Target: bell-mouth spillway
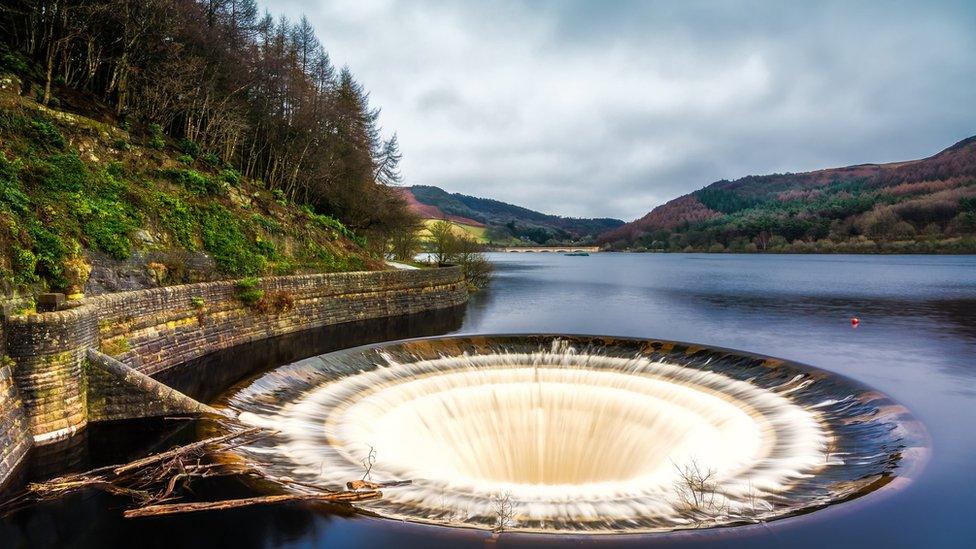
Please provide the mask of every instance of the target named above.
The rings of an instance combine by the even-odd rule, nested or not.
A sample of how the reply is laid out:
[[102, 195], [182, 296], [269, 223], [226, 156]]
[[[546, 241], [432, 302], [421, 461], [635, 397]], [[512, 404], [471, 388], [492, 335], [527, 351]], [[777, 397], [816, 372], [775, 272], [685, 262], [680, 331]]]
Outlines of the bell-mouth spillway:
[[304, 486], [339, 489], [351, 480], [367, 478], [378, 483], [409, 480], [409, 484], [383, 489], [383, 499], [356, 504], [362, 510], [385, 517], [425, 523], [513, 531], [584, 534], [653, 532], [757, 523], [800, 514], [909, 481], [929, 452], [924, 429], [909, 412], [886, 396], [845, 377], [798, 363], [736, 351], [667, 341], [564, 335], [500, 335], [426, 338], [356, 348], [321, 355], [272, 370], [229, 394], [222, 403], [244, 423], [273, 429], [277, 434], [235, 449], [229, 459], [242, 459], [272, 478], [289, 478], [286, 490], [302, 490]]

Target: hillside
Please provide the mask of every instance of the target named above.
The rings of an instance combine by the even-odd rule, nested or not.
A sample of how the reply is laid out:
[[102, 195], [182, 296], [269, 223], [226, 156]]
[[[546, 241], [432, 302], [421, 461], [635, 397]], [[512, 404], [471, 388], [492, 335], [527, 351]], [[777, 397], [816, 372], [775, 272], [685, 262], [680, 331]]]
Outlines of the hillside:
[[426, 204], [419, 202], [409, 188], [399, 188], [399, 193], [405, 200], [412, 212], [426, 220], [448, 220], [455, 223], [475, 227], [485, 227], [484, 223], [463, 216], [447, 214], [438, 207], [431, 204]]
[[976, 137], [970, 137], [929, 158], [885, 164], [866, 164], [802, 173], [744, 177], [734, 181], [723, 180], [659, 206], [640, 219], [601, 234], [599, 241], [617, 248], [681, 251], [875, 252], [976, 253]]
[[485, 239], [496, 244], [509, 243], [544, 244], [549, 242], [590, 241], [605, 231], [622, 225], [623, 221], [606, 218], [573, 218], [550, 215], [500, 201], [447, 192], [437, 187], [416, 185], [404, 189], [408, 202], [420, 206], [412, 206], [415, 212], [426, 218], [433, 218], [425, 213], [438, 212], [437, 218], [447, 218], [463, 224], [486, 226]]
[[339, 221], [288, 201], [281, 191], [272, 191], [186, 143], [174, 142], [162, 135], [136, 135], [114, 125], [44, 106], [15, 92], [21, 84], [14, 76], [0, 76], [0, 220], [0, 283], [5, 294], [49, 290], [94, 293], [242, 276], [385, 268], [361, 246], [364, 242]]

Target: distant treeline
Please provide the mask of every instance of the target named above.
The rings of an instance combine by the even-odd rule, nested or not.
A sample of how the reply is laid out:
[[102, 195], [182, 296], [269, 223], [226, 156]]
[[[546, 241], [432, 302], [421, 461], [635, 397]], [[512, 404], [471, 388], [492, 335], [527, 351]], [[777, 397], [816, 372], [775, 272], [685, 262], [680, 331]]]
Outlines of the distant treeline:
[[205, 154], [295, 201], [342, 219], [349, 226], [365, 234], [388, 234], [410, 223], [410, 215], [402, 200], [384, 185], [398, 181], [397, 165], [400, 158], [396, 137], [382, 141], [377, 123], [378, 110], [369, 106], [368, 95], [347, 68], [336, 70], [305, 17], [295, 23], [260, 13], [254, 0], [0, 0], [0, 70], [18, 74], [26, 83], [23, 93], [32, 93], [43, 104], [110, 120], [144, 136], [148, 145], [162, 146], [165, 136], [195, 156]]

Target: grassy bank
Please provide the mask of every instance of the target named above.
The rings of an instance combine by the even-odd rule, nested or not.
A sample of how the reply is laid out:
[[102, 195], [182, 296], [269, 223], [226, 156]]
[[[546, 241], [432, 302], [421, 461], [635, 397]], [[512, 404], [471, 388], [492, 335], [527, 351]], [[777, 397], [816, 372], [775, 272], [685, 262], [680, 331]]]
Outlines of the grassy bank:
[[209, 279], [319, 271], [341, 271], [382, 268], [382, 263], [365, 250], [363, 241], [335, 219], [288, 202], [281, 192], [269, 192], [261, 182], [249, 180], [190, 141], [171, 142], [157, 129], [148, 135], [132, 136], [126, 129], [41, 105], [8, 90], [0, 94], [0, 284], [5, 293], [43, 290], [76, 291], [83, 287], [94, 266], [132, 263], [136, 258], [151, 258], [144, 266], [156, 286]]

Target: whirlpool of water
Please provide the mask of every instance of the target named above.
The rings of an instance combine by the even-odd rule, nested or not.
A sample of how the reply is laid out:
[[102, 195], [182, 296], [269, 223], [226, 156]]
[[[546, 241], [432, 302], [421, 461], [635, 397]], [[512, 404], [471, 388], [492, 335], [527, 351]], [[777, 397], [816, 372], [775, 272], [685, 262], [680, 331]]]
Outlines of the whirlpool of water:
[[235, 450], [236, 458], [248, 461], [271, 476], [298, 480], [286, 486], [340, 488], [349, 480], [365, 478], [378, 483], [409, 480], [409, 484], [384, 489], [382, 499], [361, 504], [363, 509], [387, 517], [457, 526], [554, 532], [644, 532], [752, 523], [793, 515], [907, 481], [926, 456], [925, 431], [906, 410], [886, 397], [845, 378], [794, 363], [739, 352], [671, 342], [576, 336], [486, 336], [421, 339], [330, 353], [273, 370], [232, 393], [225, 403], [243, 422], [276, 430], [276, 435]]

